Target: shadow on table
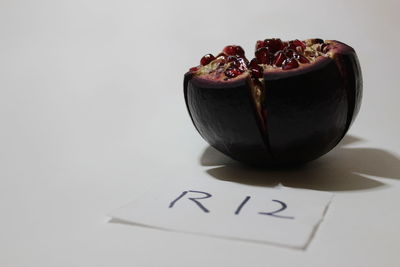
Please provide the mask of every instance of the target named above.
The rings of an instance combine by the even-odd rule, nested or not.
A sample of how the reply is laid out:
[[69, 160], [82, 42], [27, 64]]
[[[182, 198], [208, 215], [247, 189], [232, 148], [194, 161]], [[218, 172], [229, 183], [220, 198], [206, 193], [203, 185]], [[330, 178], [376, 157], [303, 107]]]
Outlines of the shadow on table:
[[357, 148], [345, 147], [348, 145], [357, 142], [362, 142], [363, 140], [357, 137], [351, 136], [346, 136], [336, 148], [321, 158], [312, 162], [303, 165], [282, 170], [258, 169], [243, 165], [227, 157], [220, 152], [210, 146], [206, 148], [201, 157], [200, 162], [202, 166], [218, 166], [205, 171], [210, 175], [216, 179], [251, 185], [271, 187], [280, 184], [290, 187], [312, 189], [326, 191], [342, 191], [363, 190], [375, 188], [384, 186], [385, 184], [379, 181], [368, 178], [364, 175], [369, 175], [388, 178], [400, 179], [400, 161], [398, 157], [385, 150], [373, 148]]

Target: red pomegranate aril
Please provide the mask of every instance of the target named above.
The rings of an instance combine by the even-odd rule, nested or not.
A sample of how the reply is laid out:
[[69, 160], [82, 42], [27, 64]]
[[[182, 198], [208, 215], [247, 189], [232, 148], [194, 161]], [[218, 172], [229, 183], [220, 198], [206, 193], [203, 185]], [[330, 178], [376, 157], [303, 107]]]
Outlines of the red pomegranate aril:
[[200, 64], [204, 66], [208, 64], [216, 58], [211, 54], [206, 54], [208, 55], [203, 56], [200, 61]]
[[234, 62], [238, 60], [239, 59], [235, 56], [228, 56], [227, 58], [227, 62]]
[[295, 51], [302, 52], [304, 51], [306, 47], [304, 43], [301, 41], [296, 39], [296, 40], [289, 41], [288, 48], [289, 48]]
[[237, 56], [244, 57], [245, 52], [244, 51], [242, 47], [233, 45], [229, 45], [224, 48], [223, 51], [225, 54], [233, 56]]
[[254, 58], [250, 61], [249, 66], [249, 68], [255, 68], [259, 67], [258, 62], [257, 64], [257, 60], [258, 59]]
[[188, 70], [191, 72], [195, 72], [199, 70], [199, 67], [193, 67]]
[[283, 52], [277, 52], [275, 55], [274, 62], [273, 60], [273, 65], [278, 66], [276, 67], [281, 67], [283, 62], [287, 59], [287, 58]]
[[263, 69], [262, 67], [258, 65], [256, 57], [250, 61], [249, 66], [250, 69], [253, 77], [258, 78], [262, 78], [263, 74]]
[[240, 67], [240, 63], [237, 61], [234, 61], [230, 62], [230, 63], [229, 67], [232, 68], [239, 68]]
[[218, 54], [216, 57], [217, 62], [218, 60], [218, 66], [221, 66], [225, 64], [227, 60], [227, 55], [223, 53]]
[[236, 55], [241, 56], [239, 57], [243, 57], [245, 56], [245, 52], [242, 47], [238, 46], [236, 46]]
[[247, 66], [249, 63], [249, 62], [247, 58], [246, 57], [242, 57], [238, 59], [240, 60], [240, 61], [245, 63]]
[[261, 78], [263, 77], [263, 73], [262, 68], [257, 68], [259, 69], [251, 69], [251, 73], [254, 78]]
[[292, 42], [294, 41], [289, 41], [288, 48], [292, 50], [296, 50], [296, 45]]
[[247, 70], [248, 61], [242, 58], [238, 58], [237, 63], [238, 61], [239, 66], [240, 67], [238, 67], [240, 71], [245, 72], [243, 71]]
[[309, 59], [308, 59], [304, 56], [300, 54], [299, 53], [297, 59], [300, 63], [304, 63], [302, 64], [306, 63], [310, 63]]
[[301, 48], [303, 51], [306, 47], [306, 45], [301, 41], [297, 39], [295, 40], [293, 40], [293, 44], [297, 47], [301, 47]]
[[256, 42], [256, 45], [255, 50], [257, 50], [263, 47], [266, 47], [266, 45], [265, 41], [259, 40]]
[[229, 78], [233, 78], [241, 74], [242, 73], [239, 69], [235, 68], [229, 68], [223, 73]]
[[275, 53], [280, 50], [284, 48], [284, 45], [280, 38], [276, 38], [278, 39], [272, 38], [274, 39], [265, 39], [264, 41], [265, 47], [267, 47], [271, 53]]
[[294, 50], [290, 49], [285, 49], [285, 54], [288, 58], [292, 58], [293, 57], [297, 54]]
[[283, 62], [282, 67], [283, 70], [287, 70], [292, 69], [299, 67], [299, 65], [296, 59], [290, 58], [292, 59], [287, 59]]
[[227, 55], [236, 55], [236, 51], [235, 46], [231, 45], [227, 46], [223, 49], [223, 52]]
[[255, 56], [257, 60], [258, 64], [270, 64], [270, 54], [268, 48], [264, 47], [262, 47], [255, 52]]
[[229, 67], [232, 68], [236, 68], [240, 70], [241, 71], [245, 71], [247, 69], [245, 61], [241, 58], [239, 58], [235, 56], [228, 56], [227, 61], [229, 63]]

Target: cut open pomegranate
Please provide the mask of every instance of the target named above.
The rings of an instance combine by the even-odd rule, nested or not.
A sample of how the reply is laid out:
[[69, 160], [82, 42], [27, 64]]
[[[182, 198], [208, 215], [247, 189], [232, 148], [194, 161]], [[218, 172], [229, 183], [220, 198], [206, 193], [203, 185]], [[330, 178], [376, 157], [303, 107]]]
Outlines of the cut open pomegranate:
[[362, 80], [360, 67], [355, 51], [349, 46], [341, 42], [317, 39], [283, 41], [276, 38], [257, 41], [254, 56], [249, 62], [240, 46], [230, 45], [225, 47], [222, 52], [215, 57], [209, 54], [201, 58], [199, 66], [194, 67], [185, 75], [184, 86], [185, 98], [188, 110], [194, 124], [201, 135], [211, 145], [234, 159], [250, 164], [269, 165], [305, 162], [315, 159], [331, 150], [342, 138], [349, 128], [359, 110], [362, 92]]

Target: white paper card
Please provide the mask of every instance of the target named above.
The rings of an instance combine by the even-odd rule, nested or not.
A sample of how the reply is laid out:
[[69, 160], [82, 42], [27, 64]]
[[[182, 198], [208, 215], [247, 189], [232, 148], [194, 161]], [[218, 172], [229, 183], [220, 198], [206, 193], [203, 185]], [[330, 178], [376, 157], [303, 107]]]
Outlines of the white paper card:
[[118, 221], [172, 230], [236, 239], [267, 243], [294, 248], [305, 249], [311, 240], [324, 216], [332, 197], [331, 193], [309, 190], [288, 188], [283, 186], [273, 187], [260, 187], [226, 182], [206, 180], [208, 182], [196, 182], [180, 184], [172, 183], [164, 185], [159, 189], [148, 192], [135, 201], [111, 213], [110, 216]]

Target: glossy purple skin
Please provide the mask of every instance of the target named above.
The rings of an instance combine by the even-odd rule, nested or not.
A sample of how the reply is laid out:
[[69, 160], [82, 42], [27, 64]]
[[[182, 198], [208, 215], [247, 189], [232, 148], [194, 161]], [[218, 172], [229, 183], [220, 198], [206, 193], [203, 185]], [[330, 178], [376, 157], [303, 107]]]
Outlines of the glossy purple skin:
[[234, 159], [246, 163], [261, 165], [272, 160], [268, 149], [265, 145], [266, 141], [260, 130], [260, 123], [259, 119], [256, 115], [256, 111], [250, 94], [249, 87], [250, 78], [236, 80], [235, 82], [223, 82], [217, 83], [207, 80], [203, 80], [197, 77], [193, 77], [191, 73], [185, 74], [185, 98], [188, 109], [194, 124], [200, 134], [210, 145]]
[[283, 165], [301, 163], [316, 159], [334, 148], [346, 133], [357, 115], [360, 106], [362, 94], [362, 80], [360, 67], [356, 54], [352, 48], [342, 43], [334, 41], [335, 46], [332, 50], [333, 56], [321, 58], [317, 61], [302, 68], [285, 71], [264, 72], [265, 94], [263, 105], [267, 113], [265, 130], [264, 131], [250, 92], [250, 77], [246, 75], [232, 81], [223, 82], [203, 79], [189, 72], [185, 74], [184, 85], [185, 99], [190, 116], [196, 128], [204, 139], [212, 146], [234, 159], [248, 164], [262, 166]]

